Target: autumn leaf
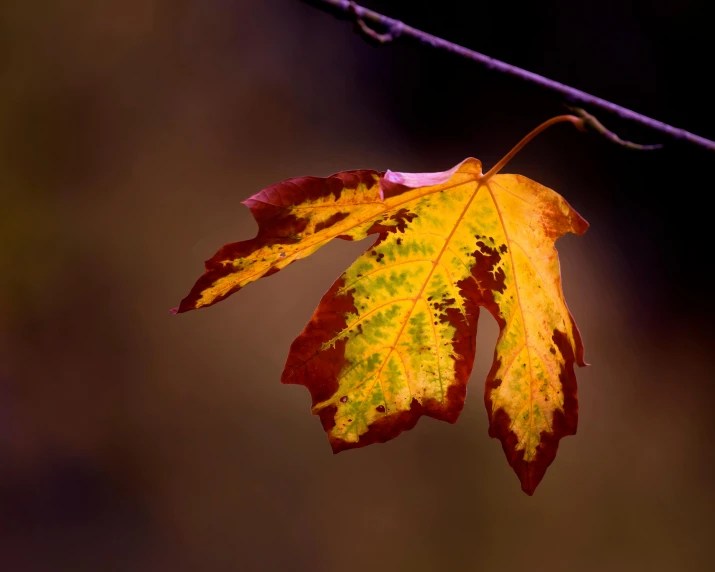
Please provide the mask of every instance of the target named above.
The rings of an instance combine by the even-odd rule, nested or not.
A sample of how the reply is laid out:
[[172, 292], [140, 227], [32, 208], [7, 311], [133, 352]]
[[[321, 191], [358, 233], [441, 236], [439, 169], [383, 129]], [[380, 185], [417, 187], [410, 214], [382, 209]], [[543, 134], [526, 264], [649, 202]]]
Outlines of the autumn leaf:
[[356, 241], [377, 233], [377, 239], [337, 280], [322, 299], [309, 323], [293, 343], [282, 376], [283, 383], [305, 385], [312, 395], [313, 413], [319, 415], [334, 452], [386, 441], [413, 427], [422, 415], [455, 423], [463, 407], [467, 383], [473, 366], [479, 307], [487, 309], [501, 326], [494, 359], [485, 387], [485, 402], [490, 422], [489, 435], [500, 439], [508, 461], [520, 479], [523, 491], [532, 494], [555, 456], [560, 438], [576, 433], [578, 408], [574, 363], [584, 366], [581, 337], [564, 300], [555, 241], [567, 232], [582, 234], [589, 225], [555, 192], [521, 175], [482, 173], [482, 163], [471, 157], [447, 172], [414, 174], [363, 170], [342, 172], [327, 178], [306, 177], [290, 179], [267, 188], [245, 201], [260, 226], [256, 238], [227, 245], [206, 263], [206, 271], [176, 311], [182, 312], [215, 304], [255, 280], [270, 275], [311, 254], [334, 238]]

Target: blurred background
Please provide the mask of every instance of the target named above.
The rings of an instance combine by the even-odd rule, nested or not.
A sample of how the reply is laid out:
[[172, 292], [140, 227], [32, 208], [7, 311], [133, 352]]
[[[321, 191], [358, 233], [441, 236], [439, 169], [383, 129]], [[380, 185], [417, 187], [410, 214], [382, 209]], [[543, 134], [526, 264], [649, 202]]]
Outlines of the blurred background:
[[[278, 383], [288, 348], [333, 280], [370, 243], [337, 243], [211, 308], [178, 316], [169, 314], [203, 271], [203, 262], [225, 243], [250, 238], [257, 228], [241, 201], [280, 179], [360, 168], [421, 172], [446, 170], [470, 155], [490, 166], [535, 125], [564, 111], [560, 100], [463, 60], [406, 42], [376, 49], [359, 38], [349, 25], [296, 0], [72, 0], [0, 3], [0, 568], [3, 572], [88, 571], [174, 572], [411, 570], [710, 571], [715, 518], [712, 344], [711, 212], [701, 203], [713, 193], [714, 155], [596, 113], [603, 123], [634, 141], [667, 143], [662, 152], [634, 153], [562, 124], [544, 133], [513, 160], [505, 172], [521, 173], [558, 191], [592, 224], [586, 235], [559, 240], [566, 297], [584, 338], [589, 367], [578, 371], [580, 406], [579, 434], [563, 440], [557, 457], [533, 498], [522, 493], [497, 441], [488, 438], [482, 391], [498, 331], [491, 317], [483, 314], [468, 402], [456, 426], [428, 419], [390, 443], [333, 455], [304, 388]], [[622, 3], [614, 0], [534, 3], [364, 0], [365, 5], [433, 33], [712, 139], [715, 129], [710, 83], [715, 52], [705, 1]]]

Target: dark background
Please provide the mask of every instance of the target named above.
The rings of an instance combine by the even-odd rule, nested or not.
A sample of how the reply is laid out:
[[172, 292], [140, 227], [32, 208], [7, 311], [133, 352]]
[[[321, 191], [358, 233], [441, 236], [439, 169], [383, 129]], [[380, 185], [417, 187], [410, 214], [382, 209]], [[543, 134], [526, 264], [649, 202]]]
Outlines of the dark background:
[[[367, 243], [339, 242], [211, 309], [178, 316], [169, 314], [203, 270], [202, 262], [224, 243], [251, 237], [257, 227], [240, 201], [283, 178], [361, 168], [424, 172], [445, 170], [471, 155], [490, 166], [535, 125], [564, 111], [559, 99], [450, 55], [407, 43], [375, 49], [352, 32], [351, 26], [294, 0], [64, 0], [60, 2], [0, 2], [0, 571], [332, 571], [392, 570], [709, 571], [715, 518], [712, 345], [711, 210], [713, 153], [671, 141], [597, 113], [606, 125], [635, 141], [668, 143], [662, 152], [635, 153], [560, 124], [537, 138], [507, 167], [559, 191], [593, 225], [583, 237], [567, 236], [559, 242], [566, 298], [583, 334], [589, 368], [579, 370], [580, 433], [566, 439], [534, 498], [524, 495], [497, 442], [488, 438], [482, 390], [497, 334], [493, 319], [483, 316], [468, 402], [456, 426], [425, 419], [395, 441], [333, 456], [304, 388], [278, 383], [286, 353], [325, 290]], [[629, 3], [606, 1], [532, 3], [364, 0], [366, 5], [448, 39], [713, 139], [715, 124], [712, 102], [713, 36], [705, 1]]]

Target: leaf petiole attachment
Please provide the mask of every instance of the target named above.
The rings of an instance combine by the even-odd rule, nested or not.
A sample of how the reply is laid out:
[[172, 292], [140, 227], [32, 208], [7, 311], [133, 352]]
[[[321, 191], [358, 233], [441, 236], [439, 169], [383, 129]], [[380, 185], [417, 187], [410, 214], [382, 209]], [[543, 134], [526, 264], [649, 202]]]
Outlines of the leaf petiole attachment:
[[478, 181], [483, 184], [499, 172], [521, 149], [535, 137], [553, 125], [564, 122], [571, 122], [579, 131], [586, 132], [584, 119], [573, 115], [561, 115], [552, 118], [539, 125], [528, 134], [485, 174], [481, 175]]

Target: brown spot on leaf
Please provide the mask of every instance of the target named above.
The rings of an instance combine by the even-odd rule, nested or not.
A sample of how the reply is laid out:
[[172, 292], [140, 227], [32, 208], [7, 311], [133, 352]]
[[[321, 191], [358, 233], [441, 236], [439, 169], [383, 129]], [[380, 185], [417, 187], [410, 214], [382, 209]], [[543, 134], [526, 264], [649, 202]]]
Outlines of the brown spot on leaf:
[[436, 302], [432, 304], [433, 308], [439, 312], [446, 308], [455, 304], [456, 300], [455, 298], [448, 298], [450, 299], [445, 299], [441, 302]]
[[[378, 233], [381, 235], [373, 246], [375, 246], [384, 240], [389, 233], [400, 232], [404, 232], [408, 224], [417, 217], [417, 214], [411, 212], [407, 209], [403, 208], [381, 221], [375, 222], [368, 230], [366, 234], [373, 234]], [[395, 225], [386, 225], [387, 221], [393, 221]]]
[[489, 307], [489, 302], [493, 303], [493, 291], [503, 293], [506, 289], [505, 280], [506, 276], [502, 267], [495, 270], [501, 259], [501, 254], [494, 248], [489, 247], [482, 241], [477, 241], [477, 249], [472, 254], [475, 260], [475, 264], [472, 268], [472, 274], [479, 285], [484, 292], [485, 305], [495, 317], [498, 315], [498, 309]]
[[315, 233], [319, 232], [334, 225], [349, 216], [349, 212], [337, 212], [330, 217], [326, 220], [319, 223], [315, 225]]

